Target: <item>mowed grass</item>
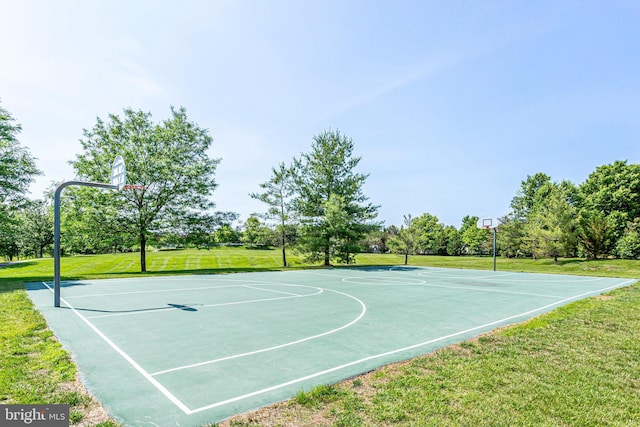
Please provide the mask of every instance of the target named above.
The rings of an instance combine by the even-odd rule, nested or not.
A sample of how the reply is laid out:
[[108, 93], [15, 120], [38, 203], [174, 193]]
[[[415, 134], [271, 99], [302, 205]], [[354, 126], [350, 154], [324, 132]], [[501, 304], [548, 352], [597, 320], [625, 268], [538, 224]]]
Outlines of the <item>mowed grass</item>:
[[320, 386], [308, 391], [300, 391], [295, 399], [226, 421], [222, 426], [466, 426], [640, 426], [640, 288], [636, 285], [598, 297], [574, 303], [516, 326], [505, 328], [406, 362], [391, 365], [335, 385]]
[[[601, 296], [573, 303], [519, 325], [499, 330], [413, 360], [388, 366], [374, 372], [334, 385], [328, 385], [300, 392], [295, 399], [226, 421], [224, 426], [321, 426], [422, 426], [459, 425], [640, 426], [640, 286], [636, 284]], [[24, 289], [24, 281], [52, 280], [53, 263], [50, 258], [16, 263], [0, 270], [0, 403], [70, 403], [73, 425], [117, 426], [101, 411], [77, 382], [75, 365], [47, 327], [45, 320], [33, 306]], [[208, 274], [281, 269], [281, 252], [277, 250], [252, 250], [241, 248], [217, 248], [209, 250], [184, 250], [148, 252], [146, 273], [139, 273], [139, 253], [62, 258], [62, 279], [84, 279], [169, 274]], [[554, 264], [552, 260], [498, 259], [498, 270], [640, 278], [640, 261], [570, 259]], [[414, 256], [409, 258], [410, 265], [456, 268], [493, 269], [492, 257], [450, 257]], [[357, 257], [357, 265], [401, 265], [405, 258], [395, 255], [362, 254]], [[292, 268], [313, 268], [292, 253], [287, 255]]]

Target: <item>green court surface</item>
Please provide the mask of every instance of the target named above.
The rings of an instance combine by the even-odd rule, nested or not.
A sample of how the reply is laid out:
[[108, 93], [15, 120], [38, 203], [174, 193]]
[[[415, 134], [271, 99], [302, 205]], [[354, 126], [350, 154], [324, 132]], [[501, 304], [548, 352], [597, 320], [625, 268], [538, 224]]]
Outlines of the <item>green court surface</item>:
[[54, 309], [51, 283], [28, 283], [28, 293], [65, 347], [73, 354], [84, 383], [115, 418], [130, 426], [197, 426], [222, 420], [239, 413], [293, 397], [298, 392], [322, 384], [333, 383], [392, 362], [401, 361], [474, 336], [503, 325], [519, 322], [567, 303], [632, 284], [636, 280], [556, 275], [408, 267], [375, 267], [192, 276], [97, 280], [62, 283], [62, 307]]

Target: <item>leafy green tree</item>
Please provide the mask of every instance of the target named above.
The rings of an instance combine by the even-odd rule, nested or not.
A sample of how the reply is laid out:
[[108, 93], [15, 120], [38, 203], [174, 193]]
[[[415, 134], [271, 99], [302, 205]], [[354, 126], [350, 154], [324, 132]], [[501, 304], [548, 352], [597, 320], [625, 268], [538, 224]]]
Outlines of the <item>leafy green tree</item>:
[[20, 237], [22, 230], [22, 226], [15, 210], [9, 210], [7, 207], [0, 205], [0, 214], [2, 215], [0, 218], [0, 255], [11, 261], [20, 256]]
[[119, 214], [119, 208], [111, 202], [112, 195], [108, 192], [100, 191], [85, 187], [69, 187], [63, 194], [61, 212], [61, 249], [65, 254], [74, 253], [89, 254], [128, 251], [137, 245], [136, 236], [130, 232], [129, 226]]
[[18, 213], [19, 208], [26, 203], [26, 195], [28, 188], [35, 176], [40, 175], [41, 171], [36, 167], [35, 160], [27, 148], [22, 146], [18, 139], [18, 135], [21, 131], [21, 126], [16, 123], [10, 112], [0, 106], [0, 255], [11, 260], [20, 255], [21, 223]]
[[125, 109], [123, 116], [109, 115], [108, 121], [98, 120], [93, 129], [84, 131], [84, 138], [80, 140], [83, 152], [76, 156], [76, 160], [71, 162], [80, 178], [100, 182], [109, 182], [110, 165], [116, 155], [121, 155], [125, 160], [127, 167], [127, 181], [145, 188], [111, 193], [95, 191], [87, 194], [85, 201], [94, 206], [111, 206], [116, 210], [117, 220], [130, 234], [136, 236], [140, 246], [140, 270], [146, 272], [146, 248], [148, 240], [155, 234], [170, 232], [171, 225], [200, 215], [214, 207], [209, 197], [216, 187], [214, 176], [219, 160], [209, 158], [208, 153], [212, 140], [207, 130], [188, 120], [186, 110], [171, 108], [171, 117], [157, 124], [153, 122], [150, 113]]
[[484, 246], [485, 246], [490, 238], [490, 231], [485, 229], [481, 229], [477, 227], [477, 223], [480, 217], [467, 215], [463, 218], [460, 233], [462, 241], [468, 254], [481, 254]]
[[442, 234], [444, 241], [446, 245], [446, 254], [452, 256], [457, 256], [461, 255], [464, 246], [461, 235], [457, 229], [453, 226], [446, 226]]
[[20, 216], [22, 220], [22, 226], [23, 230], [21, 234], [24, 242], [25, 251], [30, 252], [33, 256], [42, 258], [47, 247], [53, 245], [53, 206], [45, 200], [35, 200], [27, 203], [21, 211]]
[[629, 164], [625, 161], [617, 161], [613, 163], [597, 167], [580, 187], [582, 209], [589, 211], [601, 211], [610, 221], [615, 220], [614, 229], [614, 239], [617, 240], [624, 232], [627, 222], [640, 218], [640, 164]]
[[367, 250], [373, 252], [384, 253], [388, 252], [388, 245], [387, 245], [389, 237], [393, 234], [397, 234], [397, 229], [393, 226], [382, 229], [378, 228], [371, 231], [367, 233], [361, 241], [361, 246]]
[[273, 240], [273, 231], [263, 224], [256, 215], [252, 215], [244, 222], [244, 231], [242, 234], [242, 241], [247, 244], [252, 248], [256, 246], [268, 246], [272, 244]]
[[413, 219], [412, 222], [412, 226], [416, 229], [417, 241], [417, 249], [420, 253], [427, 254], [443, 254], [446, 250], [446, 242], [443, 242], [442, 235], [444, 231], [444, 224], [440, 223], [438, 217], [429, 213], [425, 213], [420, 216]]
[[509, 215], [501, 218], [501, 222], [497, 239], [498, 252], [509, 258], [516, 257], [524, 253], [524, 246], [523, 241], [525, 233], [525, 221], [514, 216], [516, 215]]
[[185, 219], [179, 218], [177, 222], [170, 225], [171, 234], [174, 243], [183, 246], [197, 247], [199, 248], [204, 247], [208, 248], [215, 243], [215, 231], [223, 225], [238, 220], [239, 214], [232, 212], [216, 212], [212, 214], [199, 212], [195, 212], [190, 216]]
[[640, 218], [638, 218], [634, 221], [628, 223], [623, 237], [619, 239], [616, 245], [615, 252], [618, 257], [625, 259], [640, 259]]
[[277, 221], [282, 253], [282, 259], [283, 267], [287, 266], [286, 254], [287, 232], [291, 229], [290, 222], [294, 214], [292, 199], [295, 190], [293, 177], [294, 173], [292, 169], [281, 162], [277, 167], [272, 168], [272, 174], [270, 180], [259, 185], [265, 191], [261, 193], [251, 193], [249, 196], [268, 204], [267, 217]]
[[419, 231], [417, 227], [413, 226], [413, 219], [411, 214], [403, 215], [403, 224], [397, 232], [397, 233], [389, 238], [388, 243], [389, 249], [394, 253], [402, 254], [405, 258], [404, 265], [408, 265], [408, 261], [409, 255], [415, 254], [419, 237]]
[[615, 243], [616, 227], [620, 220], [615, 214], [607, 216], [601, 210], [589, 210], [583, 209], [580, 213], [578, 220], [578, 234], [581, 246], [588, 258], [596, 259], [601, 255], [610, 253]]
[[214, 231], [214, 239], [215, 243], [220, 244], [238, 243], [241, 240], [240, 235], [230, 224], [222, 224], [219, 228]]
[[14, 118], [7, 110], [0, 106], [0, 204], [16, 206], [20, 203], [25, 201], [25, 195], [35, 176], [40, 175], [41, 171], [36, 167], [35, 159], [30, 153], [28, 149], [20, 144], [17, 137], [21, 130], [21, 125], [14, 123]]
[[[343, 237], [348, 234], [349, 241], [359, 241], [370, 229], [375, 229], [378, 225], [371, 222], [377, 215], [378, 206], [370, 204], [362, 189], [368, 175], [354, 171], [362, 158], [353, 156], [354, 143], [351, 139], [342, 135], [337, 131], [326, 131], [314, 137], [310, 152], [302, 154], [300, 158], [294, 158], [296, 193], [294, 200], [294, 206], [300, 218], [298, 245], [299, 250], [307, 255], [308, 260], [322, 260], [325, 265], [329, 265], [333, 255], [347, 253], [342, 249], [337, 251], [334, 245], [342, 245]], [[343, 210], [341, 220], [345, 225], [340, 228], [329, 226], [328, 207], [334, 207], [338, 202]]]
[[543, 173], [537, 173], [532, 176], [528, 175], [526, 180], [521, 182], [521, 186], [515, 197], [511, 200], [511, 206], [513, 213], [514, 219], [526, 220], [528, 216], [533, 210], [538, 202], [544, 198], [548, 189], [549, 189], [548, 184], [551, 184], [551, 178], [547, 175]]

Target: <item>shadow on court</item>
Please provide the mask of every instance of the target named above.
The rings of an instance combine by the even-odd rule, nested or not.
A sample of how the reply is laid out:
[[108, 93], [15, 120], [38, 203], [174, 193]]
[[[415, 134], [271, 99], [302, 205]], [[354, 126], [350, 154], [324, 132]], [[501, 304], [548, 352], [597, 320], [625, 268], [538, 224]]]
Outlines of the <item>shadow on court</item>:
[[[149, 308], [144, 308], [124, 310], [107, 310], [91, 308], [73, 307], [74, 310], [81, 312], [103, 313], [107, 314], [128, 313], [139, 313], [159, 311], [172, 310], [180, 310], [188, 312], [195, 312], [199, 311], [195, 307], [202, 304], [184, 304], [168, 303], [164, 306]], [[68, 306], [66, 307], [59, 307], [62, 309], [72, 310]]]

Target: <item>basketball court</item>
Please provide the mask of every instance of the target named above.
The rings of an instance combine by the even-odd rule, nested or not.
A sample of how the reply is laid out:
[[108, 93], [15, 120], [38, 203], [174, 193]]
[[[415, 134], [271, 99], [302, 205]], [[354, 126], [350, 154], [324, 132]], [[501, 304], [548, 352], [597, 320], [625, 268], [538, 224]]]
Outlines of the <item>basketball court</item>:
[[393, 362], [408, 359], [469, 338], [504, 325], [520, 322], [568, 303], [632, 284], [636, 280], [522, 273], [407, 267], [369, 267], [237, 274], [97, 280], [61, 283], [60, 307], [53, 307], [53, 283], [27, 283], [27, 292], [65, 347], [72, 353], [86, 386], [117, 420], [131, 426], [164, 425], [196, 426], [218, 422], [234, 415], [295, 396], [297, 392], [323, 384], [333, 383]]

